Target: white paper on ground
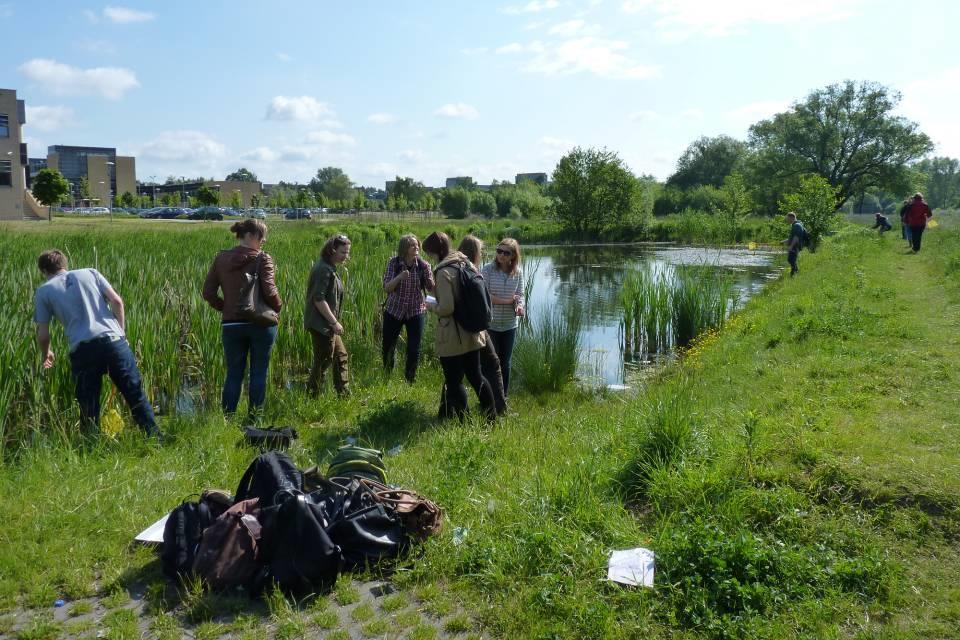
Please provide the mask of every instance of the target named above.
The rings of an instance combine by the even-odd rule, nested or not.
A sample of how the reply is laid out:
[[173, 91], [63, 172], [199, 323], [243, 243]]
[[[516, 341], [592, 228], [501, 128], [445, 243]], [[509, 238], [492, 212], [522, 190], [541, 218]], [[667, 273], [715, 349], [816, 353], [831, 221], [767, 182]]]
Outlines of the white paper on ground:
[[643, 548], [635, 548], [627, 550], [612, 550], [608, 566], [608, 580], [633, 586], [639, 586], [654, 587], [654, 560], [655, 554], [650, 550]]
[[163, 541], [163, 534], [166, 522], [170, 514], [166, 514], [161, 518], [140, 533], [135, 537], [135, 541], [147, 544], [161, 544]]

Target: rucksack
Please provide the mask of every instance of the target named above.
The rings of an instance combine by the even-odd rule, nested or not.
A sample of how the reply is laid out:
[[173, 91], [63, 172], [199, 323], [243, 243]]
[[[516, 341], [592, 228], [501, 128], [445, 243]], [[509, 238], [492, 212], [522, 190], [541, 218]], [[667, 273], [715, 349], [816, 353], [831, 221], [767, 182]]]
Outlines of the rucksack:
[[464, 261], [457, 265], [459, 282], [459, 297], [455, 302], [453, 316], [456, 323], [467, 331], [473, 333], [477, 333], [488, 329], [492, 319], [492, 302], [483, 277], [480, 272]]
[[302, 492], [303, 486], [302, 473], [289, 456], [284, 453], [276, 451], [271, 451], [259, 455], [250, 465], [241, 479], [236, 492], [235, 501], [238, 502], [258, 497], [261, 509], [274, 505], [278, 492], [297, 493]]
[[261, 511], [262, 534], [259, 548], [261, 561], [267, 565], [269, 577], [282, 589], [289, 592], [306, 593], [333, 585], [340, 571], [341, 563], [340, 549], [332, 541], [326, 530], [330, 520], [323, 504], [315, 503], [302, 494], [292, 495], [286, 494], [277, 505]]
[[184, 501], [170, 513], [164, 526], [163, 543], [160, 552], [161, 563], [164, 574], [172, 578], [191, 574], [203, 531], [230, 506], [230, 496], [225, 492], [208, 490], [203, 493], [197, 501]]
[[327, 473], [327, 477], [347, 477], [353, 475], [357, 475], [382, 482], [386, 481], [386, 473], [382, 451], [348, 444], [339, 447], [330, 462]]
[[209, 588], [218, 591], [240, 586], [250, 586], [261, 571], [258, 555], [258, 542], [261, 537], [261, 526], [257, 518], [260, 512], [258, 499], [254, 498], [239, 502], [228, 509], [204, 530], [194, 561], [193, 568], [194, 573], [203, 579]]
[[249, 445], [258, 446], [263, 450], [283, 450], [289, 447], [291, 441], [298, 438], [298, 434], [295, 428], [289, 427], [270, 427], [260, 428], [253, 426], [245, 426], [243, 429], [244, 442]]
[[802, 235], [800, 239], [801, 248], [808, 249], [812, 246], [812, 239], [810, 234], [804, 226]]

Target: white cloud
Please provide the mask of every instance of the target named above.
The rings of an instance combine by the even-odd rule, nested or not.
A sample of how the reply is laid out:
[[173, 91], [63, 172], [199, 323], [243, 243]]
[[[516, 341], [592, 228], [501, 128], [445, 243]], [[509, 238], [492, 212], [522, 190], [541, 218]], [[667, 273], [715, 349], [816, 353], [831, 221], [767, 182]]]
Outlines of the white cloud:
[[479, 118], [479, 112], [473, 106], [463, 103], [449, 103], [440, 107], [434, 111], [434, 115], [447, 118], [458, 119], [473, 120]]
[[26, 107], [26, 126], [32, 128], [42, 131], [55, 131], [73, 123], [74, 113], [71, 108], [63, 106], [32, 106], [28, 104]]
[[396, 123], [398, 119], [395, 115], [388, 113], [380, 112], [378, 113], [374, 113], [368, 116], [367, 120], [373, 124], [382, 125], [387, 125]]
[[351, 136], [347, 134], [320, 130], [322, 131], [313, 131], [307, 134], [307, 141], [313, 143], [325, 145], [331, 145], [352, 146], [356, 144], [356, 140]]
[[46, 90], [58, 95], [79, 95], [98, 94], [113, 100], [120, 99], [126, 91], [140, 86], [135, 74], [130, 69], [114, 67], [100, 67], [88, 69], [82, 69], [48, 59], [38, 58], [29, 61], [19, 67], [19, 71], [30, 80], [39, 84]]
[[582, 20], [576, 19], [560, 23], [555, 25], [548, 30], [548, 34], [564, 37], [572, 37], [586, 29], [586, 23]]
[[557, 0], [532, 0], [525, 5], [520, 6], [514, 5], [505, 7], [501, 12], [513, 15], [533, 13], [537, 13], [548, 10], [556, 9], [560, 4]]
[[90, 53], [113, 55], [117, 53], [117, 49], [114, 43], [104, 40], [83, 39], [78, 45], [79, 48]]
[[531, 49], [537, 52], [534, 56], [524, 67], [525, 71], [550, 75], [566, 75], [584, 72], [607, 78], [641, 79], [659, 76], [659, 67], [642, 64], [632, 59], [625, 53], [629, 46], [625, 41], [607, 40], [594, 37], [582, 37]]
[[470, 48], [465, 48], [461, 49], [461, 53], [469, 56], [482, 55], [488, 51], [488, 47], [474, 47]]
[[762, 100], [743, 105], [734, 109], [728, 111], [723, 115], [731, 122], [745, 130], [750, 126], [761, 120], [769, 118], [776, 114], [787, 110], [790, 106], [789, 101], [767, 100]]
[[90, 24], [95, 24], [99, 23], [100, 19], [98, 15], [92, 10], [87, 9], [82, 12]]
[[903, 98], [897, 111], [909, 119], [918, 123], [921, 131], [927, 134], [936, 145], [934, 154], [938, 156], [960, 157], [960, 128], [956, 123], [956, 106], [960, 101], [960, 66], [955, 66], [915, 80], [906, 85], [902, 92]]
[[308, 96], [295, 97], [275, 96], [268, 106], [265, 118], [269, 120], [301, 122], [314, 124], [336, 115], [327, 104]]
[[409, 149], [398, 152], [398, 156], [402, 159], [410, 163], [415, 164], [422, 162], [424, 155], [422, 151], [417, 149]]
[[275, 57], [279, 60], [283, 62], [289, 63], [293, 60], [292, 56], [283, 52], [275, 52]]
[[103, 9], [103, 14], [106, 19], [114, 23], [121, 24], [125, 24], [151, 21], [157, 17], [153, 13], [136, 10], [124, 7], [116, 7], [108, 6]]
[[164, 131], [152, 140], [146, 143], [136, 152], [136, 156], [149, 160], [174, 163], [179, 162], [186, 163], [194, 166], [201, 165], [207, 167], [214, 165], [227, 156], [227, 150], [225, 146], [206, 134], [198, 131], [186, 130]]
[[278, 154], [268, 147], [262, 146], [240, 154], [240, 158], [247, 161], [264, 164], [276, 162], [278, 158]]
[[660, 116], [657, 112], [650, 110], [638, 110], [627, 115], [628, 119], [633, 122], [650, 122], [658, 120]]
[[694, 121], [701, 121], [704, 117], [704, 113], [701, 109], [697, 108], [688, 108], [680, 111], [677, 115], [681, 120]]
[[515, 42], [509, 44], [501, 46], [495, 50], [495, 54], [506, 54], [519, 53], [524, 52], [526, 48], [522, 44]]
[[540, 138], [539, 143], [541, 147], [548, 150], [565, 152], [576, 146], [572, 140], [548, 136], [544, 136]]

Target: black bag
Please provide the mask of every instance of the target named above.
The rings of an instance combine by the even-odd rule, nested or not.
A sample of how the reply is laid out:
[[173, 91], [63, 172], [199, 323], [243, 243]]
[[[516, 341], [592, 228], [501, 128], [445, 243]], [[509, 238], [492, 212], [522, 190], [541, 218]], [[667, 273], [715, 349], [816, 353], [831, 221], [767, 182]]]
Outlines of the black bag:
[[280, 492], [300, 493], [303, 488], [303, 480], [302, 473], [288, 456], [281, 452], [272, 451], [262, 454], [255, 459], [248, 468], [241, 479], [235, 495], [235, 502], [259, 497], [261, 508], [265, 508], [275, 504], [275, 496]]
[[289, 592], [306, 593], [332, 586], [340, 572], [341, 562], [340, 550], [331, 540], [326, 530], [329, 522], [324, 503], [317, 504], [302, 494], [288, 494], [282, 494], [278, 504], [261, 512], [262, 531], [259, 549], [261, 561], [267, 564], [270, 578], [282, 589]]
[[259, 428], [251, 426], [243, 426], [244, 440], [248, 444], [261, 447], [263, 449], [267, 449], [282, 450], [288, 448], [292, 440], [297, 439], [298, 435], [297, 431], [291, 427], [282, 427], [284, 428], [273, 427]]
[[310, 495], [311, 500], [323, 505], [330, 522], [327, 532], [332, 540], [340, 549], [345, 569], [362, 569], [383, 560], [396, 557], [406, 550], [409, 542], [402, 524], [392, 508], [380, 503], [376, 495], [363, 478], [333, 478], [325, 488]]
[[459, 326], [472, 333], [477, 333], [488, 329], [492, 319], [492, 302], [483, 277], [473, 266], [466, 262], [462, 262], [457, 266], [459, 279], [459, 297], [455, 302], [453, 316]]
[[229, 496], [225, 492], [213, 491], [205, 491], [196, 502], [184, 501], [170, 513], [165, 524], [160, 555], [161, 563], [164, 574], [172, 578], [191, 574], [203, 531], [229, 507]]

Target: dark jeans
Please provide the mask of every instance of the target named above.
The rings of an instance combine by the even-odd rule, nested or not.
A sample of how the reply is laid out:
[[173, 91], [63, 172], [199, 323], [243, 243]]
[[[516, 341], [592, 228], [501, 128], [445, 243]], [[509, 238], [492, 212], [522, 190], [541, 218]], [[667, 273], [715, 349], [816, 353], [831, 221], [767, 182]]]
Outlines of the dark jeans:
[[921, 247], [921, 243], [922, 235], [926, 225], [910, 225], [909, 228], [910, 232], [909, 234], [913, 251], [918, 252]]
[[445, 418], [452, 416], [462, 417], [466, 410], [468, 402], [466, 390], [461, 382], [465, 376], [479, 398], [481, 409], [488, 418], [493, 418], [495, 414], [494, 399], [490, 388], [481, 374], [480, 361], [480, 349], [457, 356], [441, 357], [440, 361], [444, 375], [444, 393], [441, 404], [440, 417]]
[[414, 382], [419, 360], [421, 343], [425, 321], [425, 314], [410, 317], [404, 320], [400, 320], [385, 311], [383, 315], [383, 333], [382, 356], [385, 370], [389, 372], [393, 370], [395, 361], [395, 347], [402, 328], [406, 327], [406, 335], [407, 341], [406, 348], [405, 377], [408, 382]]
[[489, 386], [493, 396], [495, 408], [497, 415], [502, 415], [506, 412], [507, 406], [504, 392], [502, 375], [499, 359], [493, 346], [492, 340], [488, 338], [484, 347], [480, 351], [481, 370], [484, 380]]
[[799, 251], [797, 248], [792, 250], [788, 251], [787, 258], [789, 264], [791, 268], [791, 276], [798, 272], [798, 264], [797, 266]]
[[237, 323], [222, 326], [222, 337], [226, 367], [226, 374], [221, 401], [223, 412], [230, 414], [235, 413], [240, 397], [249, 355], [250, 371], [248, 387], [249, 399], [249, 411], [251, 416], [264, 405], [270, 354], [277, 335], [277, 327], [263, 327], [250, 323]]
[[504, 397], [509, 396], [509, 384], [511, 367], [512, 355], [515, 343], [517, 328], [504, 331], [500, 331], [488, 330], [488, 336], [493, 343], [494, 348], [499, 359], [503, 383]]
[[103, 374], [108, 374], [128, 405], [135, 421], [149, 436], [158, 433], [153, 409], [143, 389], [141, 376], [126, 338], [112, 340], [109, 336], [81, 343], [69, 356], [76, 389], [76, 398], [80, 406], [81, 415], [85, 428], [98, 429], [101, 407], [100, 398]]

